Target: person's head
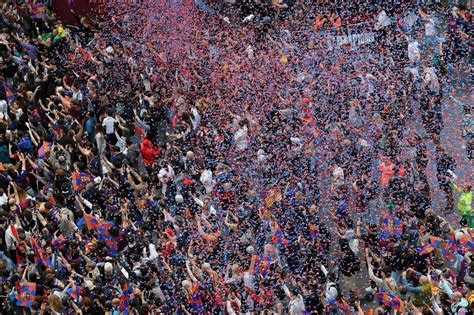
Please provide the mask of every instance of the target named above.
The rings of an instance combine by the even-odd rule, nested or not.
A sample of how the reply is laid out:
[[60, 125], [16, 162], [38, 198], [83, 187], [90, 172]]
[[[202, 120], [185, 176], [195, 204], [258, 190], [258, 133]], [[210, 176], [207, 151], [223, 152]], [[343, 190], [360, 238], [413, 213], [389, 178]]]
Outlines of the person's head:
[[414, 135], [408, 138], [408, 141], [410, 145], [415, 145], [420, 143], [421, 142], [421, 138], [418, 134], [414, 134]]
[[186, 154], [186, 159], [190, 161], [194, 159], [194, 153], [192, 151], [188, 151]]
[[82, 299], [82, 303], [84, 307], [84, 308], [88, 309], [89, 308], [93, 305], [93, 302], [91, 298], [87, 297], [83, 297]]
[[107, 117], [108, 116], [113, 116], [113, 109], [112, 108], [108, 108], [105, 113]]
[[19, 228], [17, 229], [18, 235], [19, 240], [25, 240], [26, 236], [25, 232], [23, 228]]
[[455, 292], [452, 297], [453, 301], [453, 303], [458, 303], [463, 297], [462, 293], [460, 292]]
[[204, 272], [208, 272], [212, 271], [211, 267], [209, 263], [205, 262], [206, 263], [203, 263], [201, 267]]
[[104, 128], [101, 124], [97, 124], [95, 128], [96, 133], [104, 133]]
[[59, 295], [53, 293], [49, 295], [48, 300], [49, 305], [51, 309], [52, 310], [59, 313], [62, 313], [63, 309], [63, 307], [61, 299]]
[[188, 280], [183, 280], [182, 283], [183, 288], [186, 290], [190, 290], [192, 285], [192, 283]]
[[422, 285], [424, 285], [428, 283], [429, 283], [429, 281], [428, 277], [424, 276], [421, 276], [419, 279], [419, 283]]
[[384, 157], [383, 155], [382, 160], [385, 164], [391, 164], [392, 162], [390, 158], [391, 157], [385, 156]]
[[412, 269], [410, 269], [406, 271], [406, 278], [409, 279], [413, 280], [415, 278], [416, 274]]
[[406, 286], [402, 285], [399, 287], [399, 290], [400, 294], [404, 295], [405, 294], [408, 292]]
[[107, 261], [104, 265], [104, 271], [106, 275], [111, 275], [113, 272], [113, 267], [112, 263], [108, 262]]
[[233, 274], [238, 274], [240, 272], [240, 268], [238, 264], [234, 264], [231, 266], [231, 270]]
[[468, 193], [471, 192], [472, 188], [470, 185], [468, 185], [464, 187], [463, 191], [464, 193]]
[[89, 261], [86, 265], [86, 269], [89, 273], [90, 272], [96, 268], [96, 266], [95, 262], [91, 261]]
[[425, 210], [425, 216], [428, 218], [433, 218], [435, 215], [434, 211], [430, 208], [429, 208]]
[[296, 288], [290, 291], [290, 293], [291, 297], [290, 297], [293, 301], [293, 299], [297, 299], [298, 298], [300, 293], [299, 291], [300, 290]]

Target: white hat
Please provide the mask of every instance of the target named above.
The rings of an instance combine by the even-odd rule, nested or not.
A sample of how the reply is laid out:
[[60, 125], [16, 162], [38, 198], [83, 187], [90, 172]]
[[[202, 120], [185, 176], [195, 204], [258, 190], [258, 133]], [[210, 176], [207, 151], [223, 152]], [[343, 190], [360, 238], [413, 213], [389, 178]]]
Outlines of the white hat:
[[94, 182], [97, 184], [99, 184], [101, 181], [102, 180], [100, 176], [98, 176], [94, 178]]
[[181, 194], [177, 194], [175, 197], [175, 201], [178, 203], [183, 203], [184, 200], [182, 195]]
[[212, 171], [208, 170], [205, 170], [201, 173], [200, 178], [200, 182], [204, 185], [213, 183], [212, 182]]
[[113, 54], [114, 52], [114, 51], [113, 47], [109, 46], [106, 48], [106, 52], [110, 54]]

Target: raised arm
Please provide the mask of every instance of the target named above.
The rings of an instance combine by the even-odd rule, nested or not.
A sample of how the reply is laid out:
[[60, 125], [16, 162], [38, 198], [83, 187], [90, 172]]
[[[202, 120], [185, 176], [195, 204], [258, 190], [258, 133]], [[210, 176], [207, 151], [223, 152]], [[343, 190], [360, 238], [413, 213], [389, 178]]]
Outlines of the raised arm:
[[186, 270], [188, 275], [193, 282], [198, 282], [198, 280], [194, 275], [191, 270], [190, 266], [189, 265], [189, 260], [186, 260]]
[[368, 266], [368, 270], [369, 278], [374, 281], [379, 288], [383, 287], [384, 282], [382, 281], [384, 280], [376, 276], [375, 275], [373, 271], [373, 267], [371, 263], [372, 259], [371, 258], [367, 253], [366, 256]]
[[217, 239], [218, 238], [214, 235], [204, 232], [203, 228], [202, 228], [200, 220], [201, 219], [197, 214], [196, 216], [196, 220], [199, 234], [200, 234], [202, 238], [208, 241], [210, 241], [215, 242]]
[[35, 146], [38, 146], [39, 144], [40, 138], [38, 134], [33, 130], [31, 128], [29, 124], [26, 124], [26, 125], [28, 129], [31, 140]]

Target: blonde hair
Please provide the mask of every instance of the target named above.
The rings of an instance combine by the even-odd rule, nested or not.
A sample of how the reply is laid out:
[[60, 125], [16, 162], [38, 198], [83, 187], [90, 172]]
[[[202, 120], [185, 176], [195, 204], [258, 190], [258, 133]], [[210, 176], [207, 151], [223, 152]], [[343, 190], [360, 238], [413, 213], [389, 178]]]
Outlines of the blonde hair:
[[49, 295], [48, 300], [49, 305], [52, 310], [56, 312], [62, 312], [63, 308], [62, 302], [60, 296], [54, 293], [53, 293]]
[[192, 283], [188, 280], [183, 280], [182, 283], [183, 288], [184, 288], [186, 289], [191, 287], [192, 285]]

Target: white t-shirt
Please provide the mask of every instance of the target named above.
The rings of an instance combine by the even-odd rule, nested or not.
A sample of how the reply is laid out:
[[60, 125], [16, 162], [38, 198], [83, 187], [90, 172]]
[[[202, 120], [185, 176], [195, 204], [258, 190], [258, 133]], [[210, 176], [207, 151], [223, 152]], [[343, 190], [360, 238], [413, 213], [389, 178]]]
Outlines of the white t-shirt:
[[23, 114], [23, 110], [24, 109], [20, 108], [19, 109], [15, 111], [15, 114], [16, 120], [20, 120], [20, 119]]
[[169, 165], [168, 164], [167, 168], [163, 168], [159, 170], [158, 176], [159, 180], [163, 183], [165, 177], [166, 177], [171, 180], [175, 175], [173, 168]]
[[108, 117], [104, 118], [102, 125], [105, 127], [106, 133], [107, 134], [113, 134], [115, 130], [114, 127], [114, 125], [116, 121], [113, 117], [107, 116]]
[[408, 56], [410, 61], [413, 62], [418, 61], [420, 58], [420, 54], [419, 47], [418, 49], [419, 44], [417, 41], [413, 41], [408, 43]]
[[297, 299], [295, 299], [289, 302], [288, 308], [289, 308], [291, 314], [300, 315], [304, 314], [306, 310], [305, 311], [305, 307], [303, 299], [301, 295], [298, 295]]
[[250, 272], [245, 272], [243, 278], [244, 286], [251, 289], [254, 289], [255, 276], [249, 273]]
[[12, 250], [16, 248], [16, 245], [18, 241], [14, 235], [12, 230], [11, 226], [9, 226], [6, 231], [5, 234], [5, 242], [7, 250]]
[[7, 204], [8, 200], [8, 198], [6, 194], [2, 194], [4, 195], [0, 196], [0, 206], [4, 206], [2, 205]]
[[378, 16], [377, 18], [376, 29], [384, 28], [385, 27], [391, 24], [391, 20], [390, 19], [385, 11], [381, 11]]
[[334, 283], [331, 282], [326, 284], [326, 301], [329, 303], [331, 303], [335, 301], [338, 295], [338, 292]]
[[247, 126], [244, 126], [237, 131], [234, 136], [234, 140], [236, 141], [236, 145], [239, 150], [245, 150], [248, 146], [249, 139], [248, 138], [248, 131]]
[[193, 125], [193, 130], [195, 130], [195, 131], [199, 129], [201, 122], [201, 117], [197, 109], [196, 108], [192, 108], [191, 111], [194, 117], [194, 119], [191, 119], [192, 127]]
[[204, 186], [206, 189], [206, 193], [208, 193], [212, 192], [213, 186], [214, 188], [215, 181], [213, 181], [212, 174], [213, 176], [212, 171], [208, 170], [206, 170], [202, 172], [200, 176], [200, 181]]
[[97, 146], [98, 149], [101, 154], [105, 153], [106, 145], [106, 141], [104, 135], [101, 133], [97, 133], [95, 137], [96, 142]]
[[425, 75], [424, 79], [427, 84], [429, 84], [429, 86], [431, 91], [437, 94], [439, 94], [440, 90], [440, 87], [439, 80], [435, 72], [435, 69], [432, 67], [430, 67], [425, 69]]
[[414, 25], [418, 18], [418, 17], [415, 13], [411, 12], [409, 14], [405, 16], [402, 20], [402, 24], [409, 29]]
[[126, 143], [126, 141], [125, 137], [120, 137], [117, 141], [115, 145], [120, 148], [120, 152], [126, 155], [128, 150]]
[[83, 95], [81, 91], [75, 91], [77, 92], [73, 92], [72, 97], [74, 99], [82, 102], [83, 100]]
[[435, 36], [436, 34], [436, 25], [433, 19], [430, 18], [426, 23], [425, 21], [425, 36]]
[[2, 100], [0, 100], [0, 113], [3, 113], [5, 121], [6, 120], [8, 120], [8, 105], [6, 101]]

